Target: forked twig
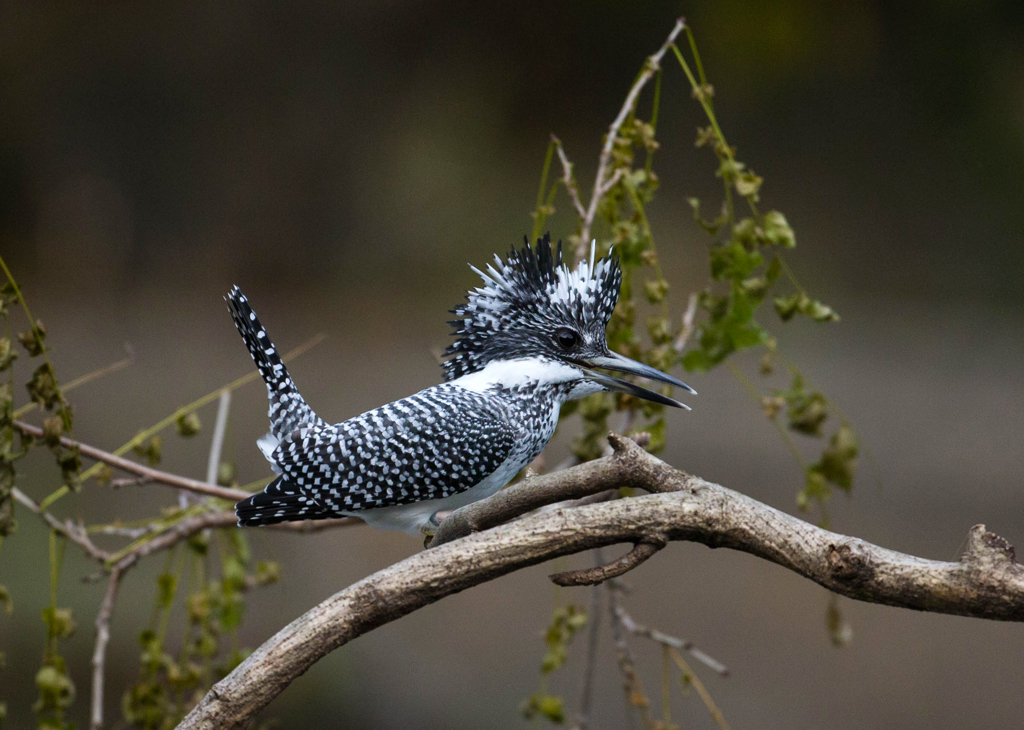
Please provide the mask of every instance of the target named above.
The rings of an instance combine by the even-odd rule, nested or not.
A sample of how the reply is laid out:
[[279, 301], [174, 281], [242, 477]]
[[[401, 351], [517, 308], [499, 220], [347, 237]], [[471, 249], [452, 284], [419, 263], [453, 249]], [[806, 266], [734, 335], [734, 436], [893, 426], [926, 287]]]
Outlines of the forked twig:
[[608, 167], [611, 161], [612, 151], [620, 129], [635, 106], [638, 97], [642, 89], [660, 67], [660, 61], [685, 27], [685, 19], [679, 18], [662, 46], [646, 60], [644, 67], [629, 91], [618, 114], [609, 127], [599, 158], [597, 171], [591, 197], [582, 221], [580, 237], [576, 252], [576, 262], [582, 261], [588, 255], [591, 230], [600, 200], [614, 185], [623, 173], [620, 167], [611, 178], [606, 180]]

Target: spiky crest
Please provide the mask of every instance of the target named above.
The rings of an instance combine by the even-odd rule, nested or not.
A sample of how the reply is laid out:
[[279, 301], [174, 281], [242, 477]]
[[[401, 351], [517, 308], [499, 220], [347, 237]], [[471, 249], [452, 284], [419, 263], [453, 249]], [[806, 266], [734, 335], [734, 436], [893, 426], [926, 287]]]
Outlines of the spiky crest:
[[505, 262], [495, 254], [495, 263], [486, 266], [486, 272], [471, 266], [483, 279], [483, 286], [470, 290], [464, 303], [451, 310], [459, 319], [450, 322], [455, 340], [443, 354], [452, 357], [443, 363], [446, 381], [477, 371], [492, 360], [517, 358], [530, 354], [557, 356], [557, 349], [551, 339], [555, 330], [563, 325], [571, 327], [596, 346], [604, 344], [605, 330], [618, 298], [622, 277], [617, 257], [610, 253], [595, 264], [593, 247], [589, 261], [582, 261], [573, 271], [563, 262], [561, 240], [552, 252], [550, 234], [545, 234], [532, 250], [526, 238], [522, 249], [512, 248]]

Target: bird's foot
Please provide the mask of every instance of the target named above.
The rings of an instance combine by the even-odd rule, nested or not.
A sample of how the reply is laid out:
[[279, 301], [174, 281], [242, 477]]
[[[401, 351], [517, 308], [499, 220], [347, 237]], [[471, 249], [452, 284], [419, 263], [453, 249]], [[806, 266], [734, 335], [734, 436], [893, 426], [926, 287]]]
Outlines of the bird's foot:
[[439, 512], [435, 512], [428, 517], [427, 521], [420, 526], [420, 531], [424, 538], [424, 549], [429, 548], [432, 540], [440, 524], [438, 517]]

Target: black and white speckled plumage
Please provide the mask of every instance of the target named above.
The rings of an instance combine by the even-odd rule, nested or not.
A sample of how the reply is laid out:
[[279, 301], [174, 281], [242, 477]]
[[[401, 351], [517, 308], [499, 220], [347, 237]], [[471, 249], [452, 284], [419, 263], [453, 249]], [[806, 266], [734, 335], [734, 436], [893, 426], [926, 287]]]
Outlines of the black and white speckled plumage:
[[238, 287], [227, 296], [232, 317], [269, 389], [271, 430], [259, 445], [279, 476], [265, 489], [235, 506], [240, 525], [261, 525], [284, 521], [356, 515], [377, 526], [416, 533], [436, 511], [456, 508], [496, 492], [539, 454], [553, 434], [562, 402], [606, 389], [585, 379], [581, 368], [562, 359], [553, 334], [559, 326], [569, 326], [580, 335], [579, 350], [607, 354], [604, 330], [617, 298], [621, 277], [616, 259], [585, 262], [573, 271], [561, 262], [561, 245], [553, 254], [546, 236], [533, 251], [528, 244], [482, 274], [484, 286], [469, 293], [467, 303], [452, 310], [462, 318], [454, 323], [458, 339], [447, 351], [453, 357], [444, 364], [447, 382], [331, 426], [315, 415], [298, 393], [275, 348]]

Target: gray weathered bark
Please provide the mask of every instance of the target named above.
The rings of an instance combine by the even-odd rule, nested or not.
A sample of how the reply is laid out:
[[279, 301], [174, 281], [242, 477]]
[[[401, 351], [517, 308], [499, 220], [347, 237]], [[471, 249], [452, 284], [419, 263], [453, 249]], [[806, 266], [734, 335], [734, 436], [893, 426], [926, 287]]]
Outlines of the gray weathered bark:
[[[208, 693], [178, 728], [218, 730], [243, 726], [317, 660], [358, 636], [449, 595], [528, 566], [566, 555], [617, 543], [655, 546], [678, 540], [743, 551], [774, 562], [849, 598], [918, 610], [1011, 621], [1024, 621], [1024, 567], [1015, 562], [1012, 545], [978, 525], [971, 529], [964, 558], [956, 562], [939, 562], [907, 555], [820, 528], [736, 492], [678, 471], [626, 440], [613, 436], [614, 455], [551, 475], [528, 479], [486, 500], [453, 513], [441, 526], [434, 540], [435, 546], [365, 578], [332, 596], [278, 632]], [[491, 525], [552, 502], [578, 498], [616, 486], [641, 487], [654, 494], [576, 507], [550, 509], [495, 527]]]

